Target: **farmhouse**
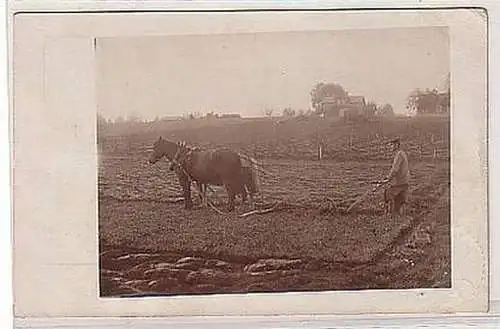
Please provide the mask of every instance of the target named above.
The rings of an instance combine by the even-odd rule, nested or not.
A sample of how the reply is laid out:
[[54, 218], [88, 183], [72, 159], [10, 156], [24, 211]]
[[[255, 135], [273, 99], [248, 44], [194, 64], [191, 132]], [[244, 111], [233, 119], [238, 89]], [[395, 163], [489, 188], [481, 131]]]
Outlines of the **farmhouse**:
[[362, 110], [360, 108], [354, 107], [343, 107], [339, 112], [339, 116], [343, 118], [347, 118], [361, 114]]
[[364, 97], [362, 96], [349, 96], [348, 100], [348, 104], [351, 105], [355, 106], [355, 107], [360, 109], [366, 106], [366, 102]]
[[326, 117], [345, 117], [346, 113], [353, 113], [360, 114], [363, 109], [366, 105], [365, 97], [361, 96], [349, 96], [345, 99], [338, 98], [332, 97], [326, 97], [321, 101], [319, 105], [321, 113]]
[[339, 106], [344, 103], [344, 100], [339, 98], [333, 97], [324, 97], [319, 104], [319, 112], [328, 117], [337, 117], [339, 114]]

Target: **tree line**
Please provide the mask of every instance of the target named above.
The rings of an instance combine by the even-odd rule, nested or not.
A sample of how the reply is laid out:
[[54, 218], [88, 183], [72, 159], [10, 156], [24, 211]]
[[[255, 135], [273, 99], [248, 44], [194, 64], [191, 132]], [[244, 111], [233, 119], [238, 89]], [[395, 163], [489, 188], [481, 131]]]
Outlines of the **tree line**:
[[[340, 104], [348, 103], [350, 98], [349, 94], [339, 83], [328, 83], [320, 82], [313, 87], [310, 93], [311, 105], [314, 110], [314, 113], [319, 115], [323, 114], [324, 110], [321, 105], [325, 98], [329, 97], [338, 100]], [[389, 104], [377, 104], [373, 101], [368, 101], [361, 109], [366, 116], [395, 116], [393, 105]]]
[[430, 90], [429, 89], [423, 90], [418, 90], [413, 91], [408, 98], [407, 105], [407, 109], [410, 113], [419, 115], [430, 114], [436, 114], [440, 113], [445, 114], [449, 114], [450, 108], [450, 89], [445, 92], [440, 92], [436, 89]]
[[[417, 88], [408, 95], [406, 107], [407, 111], [411, 114], [421, 115], [428, 114], [449, 113], [450, 109], [450, 101], [451, 95], [450, 90], [449, 75], [447, 75], [445, 91], [441, 92], [436, 88], [422, 90]], [[340, 104], [348, 103], [350, 97], [347, 91], [338, 83], [325, 83], [321, 82], [316, 84], [312, 89], [310, 93], [311, 100], [311, 104], [315, 114], [321, 114], [324, 110], [321, 105], [324, 100], [328, 97], [338, 100]], [[385, 104], [381, 105], [377, 104], [373, 101], [368, 101], [362, 109], [366, 115], [395, 116], [394, 110], [391, 104]]]
[[[410, 93], [407, 99], [406, 109], [411, 114], [421, 115], [442, 113], [449, 114], [451, 93], [450, 92], [450, 77], [448, 73], [445, 85], [445, 91], [441, 92], [436, 89], [416, 89]], [[349, 101], [349, 94], [339, 83], [327, 83], [321, 82], [314, 85], [310, 92], [311, 108], [307, 110], [296, 110], [289, 107], [283, 108], [280, 113], [274, 109], [268, 109], [264, 110], [264, 116], [269, 117], [277, 114], [286, 117], [303, 117], [313, 115], [321, 115], [324, 110], [321, 104], [325, 98], [330, 97], [337, 99], [341, 103], [345, 103]], [[373, 101], [368, 101], [362, 108], [363, 114], [367, 116], [394, 116], [395, 114], [392, 104], [377, 104]], [[130, 116], [126, 118], [118, 117], [113, 120], [107, 119], [98, 112], [97, 119], [98, 124], [101, 125], [114, 122], [119, 123], [129, 122], [133, 123], [162, 121], [164, 118], [157, 117], [153, 120], [145, 120], [135, 115]], [[204, 115], [200, 113], [189, 113], [183, 118], [192, 120], [200, 118], [217, 119], [228, 117], [240, 117], [236, 114], [218, 114], [213, 112], [209, 112]]]

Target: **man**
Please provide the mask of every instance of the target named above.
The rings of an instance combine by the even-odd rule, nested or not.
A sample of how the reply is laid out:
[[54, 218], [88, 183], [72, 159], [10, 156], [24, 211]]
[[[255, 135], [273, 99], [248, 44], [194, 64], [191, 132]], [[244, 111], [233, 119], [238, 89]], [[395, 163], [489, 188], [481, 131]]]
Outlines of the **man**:
[[401, 149], [400, 141], [398, 137], [388, 143], [392, 146], [392, 150], [395, 154], [391, 170], [386, 178], [383, 182], [389, 184], [385, 191], [385, 200], [391, 204], [392, 204], [391, 210], [392, 214], [401, 214], [403, 205], [405, 205], [407, 201], [407, 196], [409, 188], [409, 168], [407, 155], [405, 151]]

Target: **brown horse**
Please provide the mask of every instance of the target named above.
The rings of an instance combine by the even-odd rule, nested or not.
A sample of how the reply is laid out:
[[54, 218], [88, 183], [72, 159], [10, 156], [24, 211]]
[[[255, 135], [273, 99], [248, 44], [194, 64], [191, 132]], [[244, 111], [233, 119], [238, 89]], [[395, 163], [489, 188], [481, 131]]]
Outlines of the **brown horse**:
[[[170, 170], [175, 170], [179, 182], [183, 190], [183, 196], [185, 200], [185, 206], [188, 210], [193, 207], [191, 196], [191, 179], [183, 169], [182, 167], [177, 166], [172, 162], [176, 155], [178, 150], [178, 143], [165, 139], [160, 136], [153, 145], [153, 152], [149, 160], [152, 165], [164, 157], [171, 162]], [[252, 206], [254, 206], [253, 195], [258, 192], [256, 177], [254, 172], [251, 167], [243, 166], [242, 169], [243, 179], [245, 187], [241, 192], [243, 202], [247, 201], [247, 197], [249, 194]], [[206, 191], [207, 185], [199, 182], [195, 180], [202, 202], [207, 200], [206, 195]], [[219, 186], [223, 185], [222, 181], [215, 185]]]
[[239, 154], [231, 150], [223, 148], [208, 150], [202, 150], [198, 148], [190, 148], [184, 143], [177, 143], [177, 152], [172, 161], [171, 170], [180, 167], [190, 179], [198, 182], [203, 187], [202, 192], [202, 196], [205, 206], [207, 202], [206, 195], [206, 185], [224, 186], [228, 194], [229, 201], [228, 206], [230, 212], [234, 211], [236, 194], [242, 194], [246, 199], [245, 180], [245, 172]]

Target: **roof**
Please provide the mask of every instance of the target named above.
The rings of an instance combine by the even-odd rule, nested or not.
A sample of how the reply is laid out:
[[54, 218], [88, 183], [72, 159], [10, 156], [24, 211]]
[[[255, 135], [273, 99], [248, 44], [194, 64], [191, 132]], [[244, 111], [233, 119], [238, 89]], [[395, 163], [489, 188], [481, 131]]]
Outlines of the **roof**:
[[365, 99], [364, 96], [349, 96], [349, 103], [354, 104], [363, 104], [365, 103]]
[[323, 104], [326, 103], [336, 103], [338, 102], [338, 98], [329, 96], [327, 97], [325, 97], [319, 102]]

